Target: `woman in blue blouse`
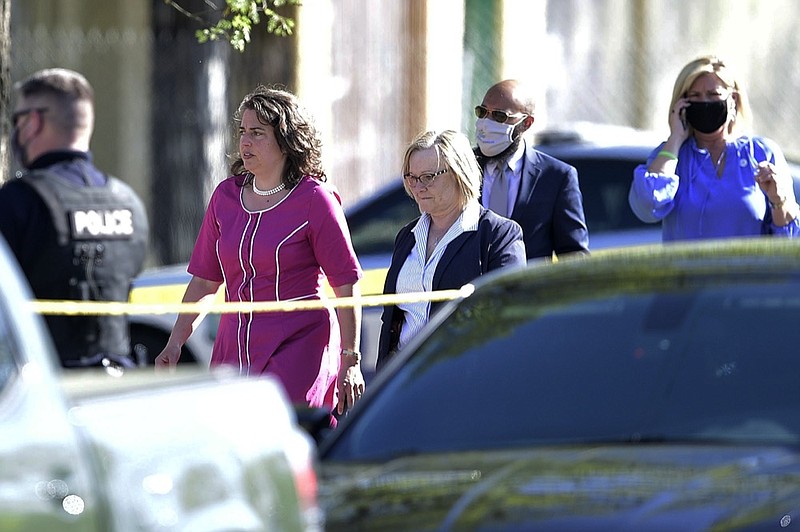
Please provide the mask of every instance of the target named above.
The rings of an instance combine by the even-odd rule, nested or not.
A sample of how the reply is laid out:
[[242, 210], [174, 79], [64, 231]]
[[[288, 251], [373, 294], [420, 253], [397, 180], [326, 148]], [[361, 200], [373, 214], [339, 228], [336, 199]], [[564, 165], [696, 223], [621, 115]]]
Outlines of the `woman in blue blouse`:
[[705, 56], [691, 62], [682, 69], [674, 85], [669, 117], [670, 134], [667, 141], [654, 150], [646, 162], [635, 169], [628, 201], [634, 213], [644, 222], [653, 223], [662, 221], [662, 241], [749, 236], [770, 234], [791, 237], [800, 236], [800, 211], [794, 194], [791, 174], [780, 147], [769, 139], [748, 135], [750, 109], [744, 89], [723, 61], [714, 56]]

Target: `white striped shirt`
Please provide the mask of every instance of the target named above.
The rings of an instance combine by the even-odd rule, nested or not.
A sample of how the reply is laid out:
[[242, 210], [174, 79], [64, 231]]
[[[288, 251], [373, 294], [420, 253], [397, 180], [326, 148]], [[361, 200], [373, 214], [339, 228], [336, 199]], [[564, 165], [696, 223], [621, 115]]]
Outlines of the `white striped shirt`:
[[[448, 230], [436, 246], [430, 258], [425, 262], [427, 241], [430, 225], [430, 217], [429, 213], [423, 213], [412, 231], [416, 240], [416, 244], [406, 259], [398, 274], [396, 289], [397, 294], [432, 291], [433, 278], [438, 264], [448, 244], [464, 232], [477, 230], [480, 213], [480, 206], [476, 200], [469, 203], [459, 217]], [[400, 334], [397, 349], [402, 348], [419, 332], [429, 319], [430, 307], [430, 302], [417, 302], [413, 303], [399, 303], [398, 307], [404, 312], [404, 321]]]

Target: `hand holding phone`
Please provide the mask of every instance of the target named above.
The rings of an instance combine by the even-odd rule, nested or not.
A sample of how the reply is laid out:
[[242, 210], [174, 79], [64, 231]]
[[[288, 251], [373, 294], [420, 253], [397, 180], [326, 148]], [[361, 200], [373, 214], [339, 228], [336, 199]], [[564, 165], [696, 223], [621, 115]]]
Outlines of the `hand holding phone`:
[[684, 98], [682, 98], [676, 101], [670, 113], [670, 118], [669, 122], [670, 126], [670, 135], [679, 146], [689, 135], [689, 128], [686, 116], [686, 109], [690, 103]]

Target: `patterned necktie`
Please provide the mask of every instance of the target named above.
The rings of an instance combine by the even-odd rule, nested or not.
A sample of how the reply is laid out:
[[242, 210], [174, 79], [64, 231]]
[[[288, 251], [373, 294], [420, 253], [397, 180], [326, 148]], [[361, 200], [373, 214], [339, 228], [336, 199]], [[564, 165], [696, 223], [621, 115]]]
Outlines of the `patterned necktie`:
[[489, 200], [489, 209], [502, 216], [507, 217], [508, 215], [508, 186], [506, 176], [503, 167], [497, 167], [494, 171], [495, 176], [491, 190]]

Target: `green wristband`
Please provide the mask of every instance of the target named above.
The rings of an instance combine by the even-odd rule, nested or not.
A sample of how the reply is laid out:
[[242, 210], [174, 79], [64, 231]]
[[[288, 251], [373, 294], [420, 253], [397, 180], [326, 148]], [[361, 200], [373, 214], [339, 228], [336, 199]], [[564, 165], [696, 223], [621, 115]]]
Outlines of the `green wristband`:
[[662, 149], [658, 154], [658, 156], [662, 156], [668, 159], [674, 160], [678, 160], [678, 156], [675, 154], [667, 150]]

